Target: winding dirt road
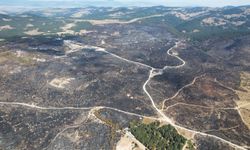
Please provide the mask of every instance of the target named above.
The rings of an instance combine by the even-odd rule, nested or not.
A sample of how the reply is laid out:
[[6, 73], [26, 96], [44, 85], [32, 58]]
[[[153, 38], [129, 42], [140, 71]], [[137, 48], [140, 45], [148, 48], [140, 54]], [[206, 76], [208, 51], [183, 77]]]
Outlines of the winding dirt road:
[[[199, 134], [205, 136], [211, 137], [219, 140], [230, 145], [235, 148], [241, 149], [242, 150], [246, 150], [246, 148], [242, 146], [240, 146], [224, 139], [214, 135], [209, 134], [194, 130], [183, 127], [176, 124], [175, 124], [173, 120], [168, 117], [159, 109], [157, 107], [152, 97], [149, 92], [148, 92], [146, 87], [152, 78], [163, 73], [162, 70], [169, 68], [179, 69], [180, 68], [186, 65], [186, 62], [178, 56], [170, 53], [174, 48], [177, 48], [180, 42], [177, 42], [174, 46], [167, 51], [168, 55], [172, 56], [176, 58], [182, 62], [182, 64], [181, 65], [173, 66], [166, 66], [158, 72], [156, 74], [155, 71], [156, 69], [152, 67], [150, 67], [149, 76], [145, 83], [143, 85], [143, 89], [146, 94], [149, 98], [151, 102], [153, 107], [164, 120], [165, 121], [171, 125], [178, 129], [182, 129], [189, 132], [196, 134]], [[125, 60], [132, 63], [139, 65], [143, 64], [138, 62], [137, 62], [130, 60], [128, 60], [119, 56], [116, 58], [121, 58], [121, 60]], [[111, 53], [102, 48], [102, 51], [110, 54], [113, 56], [118, 56], [116, 55]], [[146, 67], [149, 65], [144, 64], [142, 66]]]
[[[106, 49], [100, 47], [92, 46], [88, 46], [77, 43], [83, 46], [83, 48], [90, 48], [95, 49], [96, 52], [102, 52], [110, 54], [110, 55], [119, 59], [126, 62], [131, 63], [142, 66], [149, 69], [149, 74], [148, 78], [143, 85], [143, 90], [146, 94], [150, 100], [152, 104], [152, 106], [159, 115], [160, 116], [159, 118], [149, 117], [147, 118], [151, 118], [160, 120], [170, 124], [174, 127], [178, 129], [181, 129], [187, 131], [191, 133], [198, 134], [205, 136], [211, 137], [221, 141], [222, 142], [226, 143], [233, 147], [238, 149], [245, 150], [247, 146], [244, 147], [233, 143], [217, 136], [198, 131], [186, 128], [179, 125], [175, 124], [175, 122], [165, 114], [162, 110], [158, 109], [154, 101], [154, 100], [150, 94], [147, 90], [147, 85], [150, 81], [154, 77], [162, 74], [164, 70], [170, 68], [174, 69], [178, 69], [185, 66], [186, 62], [177, 55], [176, 54], [172, 54], [171, 52], [174, 48], [178, 48], [178, 46], [180, 42], [177, 42], [174, 46], [167, 51], [168, 55], [169, 55], [176, 58], [182, 62], [180, 65], [174, 66], [165, 66], [165, 67], [161, 69], [155, 68], [146, 64], [130, 60], [127, 59], [107, 51]], [[44, 107], [38, 106], [34, 104], [21, 103], [17, 102], [0, 102], [1, 105], [15, 105], [33, 108], [35, 109], [46, 110], [90, 110], [96, 108], [105, 108], [114, 110], [123, 113], [130, 115], [141, 117], [148, 117], [146, 116], [140, 115], [138, 114], [125, 111], [114, 108], [102, 106], [90, 107], [81, 108], [75, 107]], [[178, 94], [180, 90], [179, 89], [175, 95], [179, 95]], [[182, 88], [182, 89], [186, 87], [187, 85], [186, 86]]]

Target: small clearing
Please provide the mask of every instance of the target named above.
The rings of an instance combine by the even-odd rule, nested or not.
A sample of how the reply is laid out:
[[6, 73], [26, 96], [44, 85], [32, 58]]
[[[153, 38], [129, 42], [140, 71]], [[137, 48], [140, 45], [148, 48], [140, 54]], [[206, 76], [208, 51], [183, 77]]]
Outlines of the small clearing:
[[125, 135], [123, 135], [118, 143], [117, 142], [116, 150], [144, 150], [146, 149], [144, 145], [134, 138], [134, 137], [130, 132], [126, 131]]
[[73, 80], [76, 80], [73, 78], [61, 77], [63, 78], [56, 78], [52, 80], [49, 84], [54, 87], [62, 89], [66, 88], [66, 86], [70, 84]]

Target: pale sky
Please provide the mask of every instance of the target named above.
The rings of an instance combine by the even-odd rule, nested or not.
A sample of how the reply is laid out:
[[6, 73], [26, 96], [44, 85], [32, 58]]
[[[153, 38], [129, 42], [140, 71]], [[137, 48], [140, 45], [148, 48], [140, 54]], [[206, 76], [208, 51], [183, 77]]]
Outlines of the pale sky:
[[214, 7], [231, 6], [250, 5], [250, 0], [0, 0], [0, 6], [18, 6], [31, 7], [29, 6], [36, 7], [73, 7], [94, 6], [153, 6], [157, 5], [172, 6], [182, 7], [189, 6], [205, 6]]

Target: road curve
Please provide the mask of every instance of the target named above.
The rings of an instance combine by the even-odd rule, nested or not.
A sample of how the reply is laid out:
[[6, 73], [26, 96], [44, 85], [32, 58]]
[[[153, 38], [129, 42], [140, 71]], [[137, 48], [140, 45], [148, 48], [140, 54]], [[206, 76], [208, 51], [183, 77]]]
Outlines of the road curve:
[[[163, 73], [163, 70], [166, 69], [170, 68], [177, 69], [182, 67], [185, 66], [186, 62], [181, 58], [177, 55], [173, 54], [171, 54], [171, 51], [175, 48], [177, 48], [180, 43], [181, 42], [176, 42], [175, 46], [174, 46], [167, 51], [167, 54], [176, 58], [182, 62], [180, 65], [174, 66], [166, 66], [162, 69], [158, 69], [142, 63], [130, 60], [127, 59], [107, 51], [103, 48], [94, 46], [90, 46], [79, 44], [83, 46], [82, 48], [91, 48], [96, 50], [94, 51], [104, 52], [109, 54], [112, 56], [124, 61], [138, 65], [145, 67], [150, 69], [148, 78], [143, 85], [143, 90], [146, 94], [150, 100], [152, 104], [152, 106], [158, 114], [162, 117], [164, 121], [170, 124], [176, 128], [185, 130], [195, 134], [199, 134], [205, 136], [211, 137], [217, 139], [234, 147], [242, 150], [246, 150], [246, 148], [233, 143], [217, 136], [209, 134], [194, 130], [183, 127], [176, 124], [159, 109], [157, 107], [152, 97], [149, 92], [148, 92], [146, 87], [152, 78]], [[90, 110], [94, 108], [105, 108], [110, 109], [130, 115], [132, 115], [140, 117], [145, 117], [145, 116], [129, 112], [124, 111], [114, 108], [102, 106], [90, 107], [79, 108], [77, 107], [44, 107], [38, 106], [34, 104], [21, 103], [17, 102], [0, 102], [0, 104], [5, 105], [15, 105], [28, 107], [36, 109], [45, 110]], [[158, 118], [158, 121], [162, 119]], [[147, 117], [149, 118], [153, 118], [153, 117]]]
[[[164, 68], [160, 69], [152, 67], [148, 65], [138, 62], [130, 60], [127, 59], [112, 53], [107, 51], [105, 48], [93, 46], [88, 46], [95, 49], [95, 51], [100, 52], [104, 52], [109, 54], [121, 60], [138, 65], [140, 65], [147, 68], [151, 68], [150, 69], [148, 78], [143, 85], [143, 90], [151, 101], [153, 107], [156, 111], [164, 120], [166, 122], [170, 124], [176, 128], [182, 129], [193, 133], [195, 134], [199, 134], [205, 136], [211, 137], [222, 141], [223, 142], [228, 144], [235, 148], [237, 148], [243, 150], [247, 150], [245, 147], [241, 146], [238, 145], [224, 139], [217, 136], [205, 133], [191, 129], [186, 128], [178, 125], [176, 124], [159, 109], [157, 107], [152, 97], [148, 91], [147, 91], [146, 87], [152, 78], [158, 75], [162, 75], [163, 74], [163, 70], [170, 68], [173, 69], [178, 69], [185, 66], [186, 64], [186, 62], [181, 58], [177, 55], [173, 54], [171, 54], [171, 52], [174, 48], [178, 48], [179, 44], [183, 41], [178, 41], [180, 42], [176, 42], [174, 46], [169, 49], [168, 48], [167, 54], [176, 58], [183, 63], [179, 64], [181, 65], [173, 66], [164, 66]], [[80, 43], [76, 43], [81, 45], [83, 45]]]

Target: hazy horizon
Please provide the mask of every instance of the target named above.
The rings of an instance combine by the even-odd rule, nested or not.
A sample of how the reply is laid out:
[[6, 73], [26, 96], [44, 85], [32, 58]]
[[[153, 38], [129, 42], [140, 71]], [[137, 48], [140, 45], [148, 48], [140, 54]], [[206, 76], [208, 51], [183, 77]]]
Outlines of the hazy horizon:
[[159, 6], [159, 5], [171, 7], [193, 7], [197, 6], [212, 7], [236, 6], [249, 5], [250, 5], [250, 4], [249, 0], [201, 0], [188, 0], [190, 1], [184, 0], [153, 0], [155, 1], [147, 0], [91, 0], [39, 0], [10, 0], [6, 1], [0, 0], [0, 6], [1, 8], [6, 7], [38, 7], [42, 8], [59, 7], [84, 7], [88, 6], [107, 7], [117, 7], [138, 6], [136, 7], [145, 6]]

